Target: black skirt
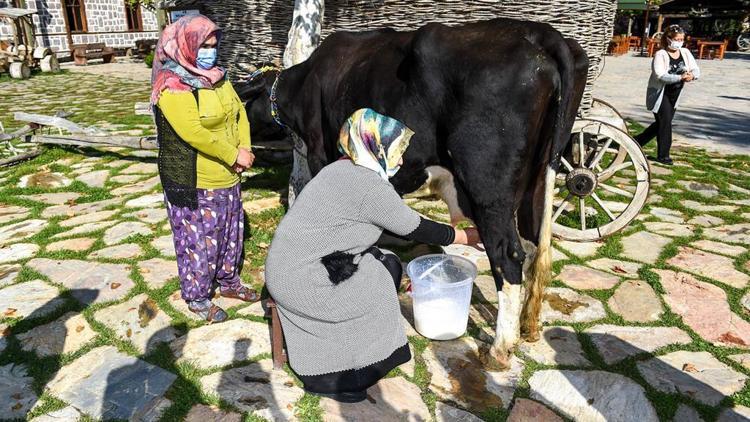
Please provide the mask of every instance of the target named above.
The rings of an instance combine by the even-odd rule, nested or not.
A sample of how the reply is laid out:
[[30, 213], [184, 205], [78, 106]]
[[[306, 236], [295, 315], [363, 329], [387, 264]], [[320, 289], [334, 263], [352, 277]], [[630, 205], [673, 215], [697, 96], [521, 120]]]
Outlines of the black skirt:
[[363, 368], [346, 370], [327, 374], [307, 376], [303, 375], [298, 375], [299, 379], [303, 382], [305, 390], [313, 393], [330, 394], [346, 392], [356, 392], [364, 390], [374, 385], [393, 369], [409, 361], [412, 357], [407, 343], [394, 351], [389, 357], [382, 361], [374, 363]]

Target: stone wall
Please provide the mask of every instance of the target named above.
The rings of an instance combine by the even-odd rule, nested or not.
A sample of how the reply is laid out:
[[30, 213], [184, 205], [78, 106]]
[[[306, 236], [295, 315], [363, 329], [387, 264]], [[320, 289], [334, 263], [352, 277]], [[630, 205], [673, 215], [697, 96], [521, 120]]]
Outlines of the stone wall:
[[[155, 13], [141, 7], [141, 12], [144, 32], [128, 32], [124, 0], [85, 0], [85, 10], [88, 32], [72, 35], [74, 44], [102, 42], [111, 47], [133, 47], [136, 40], [158, 38], [158, 27]], [[35, 10], [39, 10], [36, 6], [42, 6], [41, 11], [33, 16], [38, 43], [49, 47], [58, 52], [69, 52], [61, 0], [27, 0], [26, 7]], [[10, 25], [0, 22], [0, 38], [9, 38], [13, 35]], [[0, 7], [8, 7], [12, 5], [6, 0], [1, 0]]]

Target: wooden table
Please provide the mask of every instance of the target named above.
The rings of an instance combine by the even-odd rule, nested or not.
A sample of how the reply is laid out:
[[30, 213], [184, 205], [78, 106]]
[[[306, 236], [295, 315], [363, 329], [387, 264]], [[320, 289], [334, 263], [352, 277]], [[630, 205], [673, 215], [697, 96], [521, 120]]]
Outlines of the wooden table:
[[[724, 55], [728, 42], [726, 41], [701, 41], [703, 40], [697, 42], [698, 48], [698, 59], [704, 59], [704, 50], [706, 53], [706, 58], [710, 58], [710, 52], [714, 49], [711, 47], [718, 47], [718, 54], [714, 57], [723, 60]], [[708, 49], [705, 48], [708, 47]]]

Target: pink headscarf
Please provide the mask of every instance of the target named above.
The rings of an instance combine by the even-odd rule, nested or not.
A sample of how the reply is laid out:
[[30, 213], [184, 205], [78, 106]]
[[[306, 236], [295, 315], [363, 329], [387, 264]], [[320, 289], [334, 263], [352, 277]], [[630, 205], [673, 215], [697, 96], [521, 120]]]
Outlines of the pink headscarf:
[[189, 91], [196, 88], [211, 88], [225, 77], [225, 70], [217, 66], [210, 69], [201, 69], [195, 64], [198, 51], [203, 42], [213, 34], [220, 38], [221, 31], [216, 24], [203, 15], [192, 15], [182, 17], [164, 29], [156, 47], [151, 80], [152, 85], [151, 104], [156, 104], [163, 90], [168, 89], [172, 91]]

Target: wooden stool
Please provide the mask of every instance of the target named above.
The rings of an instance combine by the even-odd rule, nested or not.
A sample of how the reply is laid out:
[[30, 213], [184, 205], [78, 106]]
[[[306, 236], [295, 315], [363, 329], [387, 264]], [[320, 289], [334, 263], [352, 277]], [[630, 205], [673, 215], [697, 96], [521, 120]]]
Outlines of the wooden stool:
[[274, 300], [269, 297], [267, 301], [267, 306], [271, 314], [271, 330], [272, 356], [274, 369], [282, 369], [283, 365], [288, 361], [286, 352], [284, 348], [284, 337], [282, 328], [279, 317], [277, 308]]

